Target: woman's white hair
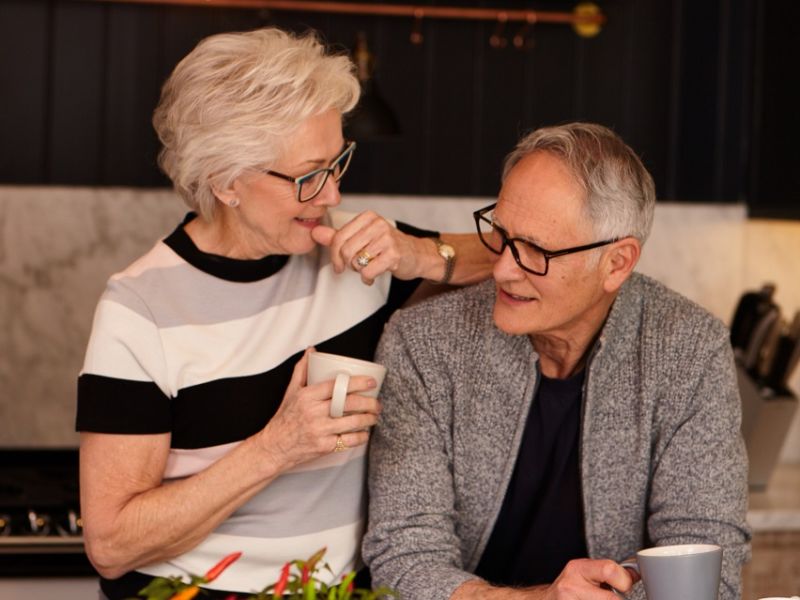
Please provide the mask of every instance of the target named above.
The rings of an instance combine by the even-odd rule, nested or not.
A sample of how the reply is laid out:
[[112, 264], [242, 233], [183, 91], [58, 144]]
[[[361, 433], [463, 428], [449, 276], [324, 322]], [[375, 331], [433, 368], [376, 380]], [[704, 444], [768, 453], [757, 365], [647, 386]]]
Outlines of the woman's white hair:
[[577, 122], [558, 126], [541, 128], [523, 137], [505, 160], [502, 178], [504, 180], [513, 167], [526, 156], [539, 151], [547, 152], [562, 160], [585, 191], [585, 213], [598, 239], [609, 239], [633, 236], [643, 245], [651, 231], [656, 201], [655, 186], [652, 178], [637, 155], [618, 135], [608, 128], [595, 124]]
[[216, 205], [214, 189], [227, 189], [240, 174], [247, 169], [267, 167], [278, 159], [291, 135], [305, 119], [335, 108], [343, 115], [356, 105], [361, 90], [352, 61], [346, 55], [329, 53], [313, 32], [297, 36], [272, 27], [248, 32], [217, 34], [204, 39], [178, 64], [162, 88], [161, 98], [153, 117], [153, 124], [163, 146], [159, 155], [159, 164], [187, 205], [208, 220], [213, 217]]

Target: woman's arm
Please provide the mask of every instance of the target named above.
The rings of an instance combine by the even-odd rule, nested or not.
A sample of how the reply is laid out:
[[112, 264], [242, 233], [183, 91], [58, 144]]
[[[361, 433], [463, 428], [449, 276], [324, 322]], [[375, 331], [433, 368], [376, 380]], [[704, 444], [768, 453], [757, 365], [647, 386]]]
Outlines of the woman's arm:
[[123, 435], [82, 432], [80, 447], [81, 503], [87, 554], [100, 574], [110, 580], [138, 567], [178, 555], [197, 545], [236, 509], [249, 499], [278, 475], [281, 468], [259, 446], [255, 437], [246, 440], [217, 462], [198, 474], [172, 483], [162, 483], [162, 476], [169, 451], [170, 435]]
[[334, 387], [331, 381], [305, 387], [307, 354], [297, 363], [280, 407], [264, 429], [242, 442], [222, 458], [200, 472], [184, 479], [163, 483], [163, 475], [170, 447], [170, 434], [132, 435], [81, 433], [81, 503], [87, 553], [100, 574], [112, 579], [144, 565], [174, 557], [196, 546], [233, 512], [281, 474], [298, 465], [332, 452], [340, 433], [347, 448], [365, 444], [368, 438], [367, 430], [376, 422], [380, 407], [378, 400], [357, 394], [375, 386], [369, 377], [352, 377], [345, 408], [351, 414], [335, 419], [329, 416], [329, 401]]
[[[358, 270], [365, 283], [370, 284], [381, 274], [388, 271], [398, 278], [404, 280], [421, 278], [434, 282], [441, 282], [445, 275], [445, 259], [438, 253], [437, 245], [432, 238], [414, 236], [402, 232], [381, 216], [371, 211], [364, 211], [337, 230], [326, 226], [317, 226], [312, 234], [317, 243], [330, 247], [331, 260], [337, 272], [341, 272], [348, 268]], [[494, 262], [493, 255], [482, 244], [477, 234], [462, 233], [458, 234], [442, 234], [440, 239], [455, 249], [455, 260], [452, 276], [448, 283], [455, 285], [466, 285], [484, 280], [490, 276]], [[356, 256], [365, 249], [372, 258], [367, 266], [361, 267], [355, 263]]]

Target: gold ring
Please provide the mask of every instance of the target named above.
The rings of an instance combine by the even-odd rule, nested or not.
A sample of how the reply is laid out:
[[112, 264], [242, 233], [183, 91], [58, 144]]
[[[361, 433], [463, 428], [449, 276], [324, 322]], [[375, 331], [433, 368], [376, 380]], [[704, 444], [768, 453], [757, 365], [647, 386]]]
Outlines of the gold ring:
[[340, 433], [337, 437], [336, 444], [334, 449], [333, 452], [341, 452], [347, 449], [347, 446], [344, 444], [343, 439], [341, 434]]
[[359, 267], [363, 268], [368, 266], [369, 264], [375, 257], [369, 253], [366, 249], [362, 249], [356, 256], [355, 262]]

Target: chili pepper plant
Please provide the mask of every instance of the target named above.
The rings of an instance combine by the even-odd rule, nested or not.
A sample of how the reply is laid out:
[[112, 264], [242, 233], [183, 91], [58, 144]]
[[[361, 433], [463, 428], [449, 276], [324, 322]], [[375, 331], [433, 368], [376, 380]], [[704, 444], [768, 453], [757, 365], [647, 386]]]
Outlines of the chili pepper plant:
[[[348, 573], [339, 583], [329, 584], [319, 580], [315, 575], [321, 570], [332, 572], [328, 564], [321, 561], [327, 549], [323, 548], [306, 560], [294, 560], [285, 564], [277, 581], [250, 595], [231, 594], [227, 600], [379, 600], [389, 598], [398, 598], [397, 594], [388, 588], [381, 588], [373, 590], [356, 588], [354, 582], [355, 572]], [[201, 576], [191, 574], [188, 581], [183, 577], [156, 577], [138, 593], [139, 598], [150, 600], [190, 600], [200, 594], [202, 584], [211, 582], [221, 575], [224, 570], [241, 556], [241, 551], [227, 556]]]

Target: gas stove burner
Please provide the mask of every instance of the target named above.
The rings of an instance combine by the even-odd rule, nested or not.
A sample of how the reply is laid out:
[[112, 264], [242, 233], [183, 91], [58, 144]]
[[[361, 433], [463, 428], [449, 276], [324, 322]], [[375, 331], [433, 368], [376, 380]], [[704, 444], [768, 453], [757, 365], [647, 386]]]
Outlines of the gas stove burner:
[[91, 575], [96, 574], [85, 554], [79, 504], [78, 465], [78, 449], [0, 449], [0, 576]]
[[47, 514], [40, 514], [30, 509], [27, 514], [28, 526], [28, 530], [32, 536], [45, 536], [50, 534], [51, 528], [51, 517]]
[[29, 509], [24, 511], [14, 510], [0, 510], [0, 545], [4, 544], [2, 538], [11, 536], [16, 537], [47, 538], [59, 537], [82, 538], [82, 521], [77, 511], [73, 509], [46, 512], [41, 510]]

